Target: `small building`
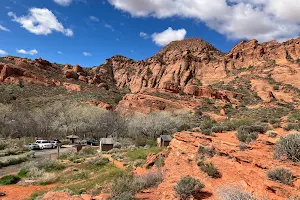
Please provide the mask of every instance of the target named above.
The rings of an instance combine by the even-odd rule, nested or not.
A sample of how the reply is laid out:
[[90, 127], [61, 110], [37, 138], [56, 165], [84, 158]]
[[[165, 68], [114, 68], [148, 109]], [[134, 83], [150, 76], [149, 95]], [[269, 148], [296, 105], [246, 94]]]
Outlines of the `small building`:
[[159, 147], [165, 147], [169, 146], [169, 144], [173, 138], [172, 137], [171, 135], [162, 135], [158, 138], [157, 139], [157, 143]]
[[101, 150], [104, 151], [108, 151], [112, 149], [113, 149], [113, 147], [115, 143], [116, 142], [112, 139], [114, 138], [101, 138], [100, 140]]
[[70, 140], [72, 144], [80, 142], [79, 141], [79, 137], [75, 135], [70, 135], [66, 137], [66, 138]]

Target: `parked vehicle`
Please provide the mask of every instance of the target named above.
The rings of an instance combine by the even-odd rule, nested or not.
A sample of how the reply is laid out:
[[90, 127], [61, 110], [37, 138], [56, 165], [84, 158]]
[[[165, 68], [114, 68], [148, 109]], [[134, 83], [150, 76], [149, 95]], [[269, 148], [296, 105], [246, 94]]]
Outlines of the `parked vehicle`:
[[41, 150], [42, 149], [49, 149], [53, 148], [53, 144], [48, 140], [36, 140], [36, 145], [37, 143]]
[[59, 145], [61, 148], [62, 143], [58, 140], [52, 140], [50, 141], [52, 145], [52, 148], [57, 148]]
[[96, 140], [87, 140], [87, 145], [95, 146], [99, 146], [100, 144], [100, 142]]
[[40, 146], [38, 144], [34, 143], [30, 143], [24, 146], [26, 147], [30, 150], [33, 150], [40, 149]]

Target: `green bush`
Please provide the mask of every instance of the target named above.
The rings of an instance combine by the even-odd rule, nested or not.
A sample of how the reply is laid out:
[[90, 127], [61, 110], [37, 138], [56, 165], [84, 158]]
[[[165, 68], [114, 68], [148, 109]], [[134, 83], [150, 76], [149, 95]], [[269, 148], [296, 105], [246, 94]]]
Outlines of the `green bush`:
[[15, 184], [19, 182], [20, 178], [18, 176], [14, 175], [8, 175], [6, 176], [2, 176], [4, 177], [0, 178], [0, 185], [6, 185]]
[[76, 173], [73, 178], [73, 180], [81, 180], [89, 178], [88, 177], [88, 173], [84, 171], [79, 171], [81, 172]]
[[248, 127], [250, 126], [243, 126], [239, 128], [236, 135], [239, 141], [243, 142], [248, 143], [257, 139], [259, 133], [257, 132], [253, 132], [250, 130], [252, 129]]
[[296, 112], [288, 116], [288, 122], [291, 122], [296, 123], [300, 121], [300, 112], [298, 112], [300, 111]]
[[211, 131], [214, 133], [222, 133], [228, 129], [228, 127], [226, 126], [221, 125], [217, 125], [216, 127], [216, 125], [212, 127]]
[[212, 135], [212, 130], [210, 129], [201, 129], [201, 133], [208, 136], [212, 136], [213, 134]]
[[288, 135], [284, 137], [281, 137], [279, 141], [277, 142], [276, 147], [275, 154], [275, 158], [280, 159], [284, 156], [285, 157], [290, 160], [294, 162], [300, 162], [300, 134], [297, 132]]
[[87, 146], [89, 147], [86, 147], [82, 148], [82, 149], [79, 153], [79, 155], [87, 156], [88, 155], [93, 155], [97, 154], [97, 149], [93, 147]]
[[109, 159], [104, 157], [99, 157], [95, 158], [91, 160], [90, 159], [88, 163], [91, 165], [98, 166], [103, 166], [107, 164], [108, 162], [109, 164]]
[[211, 129], [214, 125], [215, 123], [216, 125], [216, 121], [209, 118], [210, 117], [205, 117], [204, 119], [200, 124], [200, 126], [199, 126], [202, 131], [204, 130]]
[[204, 189], [204, 184], [202, 184], [199, 180], [189, 176], [181, 178], [181, 179], [177, 184], [175, 187], [174, 185], [174, 189], [179, 198], [183, 200], [188, 200], [191, 196], [195, 196], [203, 187]]
[[269, 119], [268, 122], [269, 123], [273, 125], [273, 124], [277, 124], [280, 123], [280, 119]]
[[275, 168], [273, 169], [268, 171], [267, 173], [267, 177], [272, 180], [275, 181], [279, 181], [284, 184], [289, 185], [293, 182], [293, 175], [291, 171], [287, 169], [283, 168]]
[[284, 130], [288, 131], [293, 130], [300, 130], [300, 124], [296, 124], [291, 123], [287, 124], [284, 128]]
[[24, 169], [21, 169], [17, 175], [18, 177], [23, 178], [27, 177], [28, 171]]
[[244, 126], [249, 126], [253, 124], [253, 120], [248, 118], [241, 118], [243, 119], [233, 120], [226, 120], [223, 124], [222, 122], [222, 126], [223, 126], [225, 130], [223, 131], [230, 131], [237, 130], [239, 127]]
[[204, 163], [200, 165], [201, 170], [207, 174], [209, 176], [213, 178], [219, 178], [221, 177], [221, 173], [218, 170], [211, 161], [210, 163]]

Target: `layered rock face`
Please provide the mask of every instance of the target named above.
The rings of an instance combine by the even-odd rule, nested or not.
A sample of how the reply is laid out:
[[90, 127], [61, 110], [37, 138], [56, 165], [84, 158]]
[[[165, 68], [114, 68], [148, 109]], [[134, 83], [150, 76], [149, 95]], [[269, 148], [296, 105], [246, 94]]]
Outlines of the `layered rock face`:
[[[300, 38], [281, 43], [274, 41], [259, 44], [257, 40], [243, 41], [233, 47], [231, 51], [227, 53], [223, 53], [208, 43], [200, 39], [191, 38], [180, 41], [176, 41], [172, 42], [152, 57], [141, 61], [137, 61], [118, 55], [107, 59], [104, 64], [93, 68], [83, 68], [78, 65], [73, 66], [69, 65], [61, 67], [56, 64], [52, 64], [47, 61], [41, 59], [31, 60], [13, 57], [4, 57], [4, 60], [10, 64], [0, 63], [1, 74], [0, 79], [1, 82], [13, 82], [9, 77], [27, 77], [27, 80], [52, 84], [53, 80], [47, 78], [47, 73], [55, 73], [62, 76], [66, 79], [75, 80], [94, 85], [108, 89], [112, 87], [121, 88], [128, 87], [134, 94], [148, 88], [163, 89], [172, 92], [177, 93], [181, 91], [190, 91], [193, 87], [193, 95], [202, 95], [201, 88], [199, 86], [212, 84], [229, 77], [227, 74], [234, 70], [251, 66], [263, 66], [270, 62], [284, 64], [288, 65], [295, 62], [300, 56]], [[40, 69], [43, 73], [38, 73]]]
[[93, 71], [101, 75], [106, 74], [106, 77], [112, 76], [105, 81], [112, 81], [118, 87], [129, 87], [132, 92], [138, 92], [146, 88], [155, 88], [168, 90], [172, 92], [177, 92], [190, 85], [206, 85], [218, 82], [227, 77], [227, 73], [235, 69], [246, 68], [250, 66], [261, 66], [269, 62], [286, 63], [291, 63], [300, 58], [300, 38], [294, 40], [290, 40], [281, 44], [275, 41], [259, 44], [257, 40], [243, 41], [238, 44], [229, 52], [225, 54], [221, 52], [208, 43], [200, 39], [189, 39], [172, 42], [151, 58], [141, 61], [134, 61], [122, 56], [115, 56], [109, 59], [102, 65], [93, 69]]

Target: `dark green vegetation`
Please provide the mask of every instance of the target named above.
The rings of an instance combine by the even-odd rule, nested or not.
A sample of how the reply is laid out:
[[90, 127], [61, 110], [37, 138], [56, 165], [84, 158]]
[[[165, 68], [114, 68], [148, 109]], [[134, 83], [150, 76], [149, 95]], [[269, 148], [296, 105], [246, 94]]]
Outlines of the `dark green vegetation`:
[[202, 184], [199, 180], [189, 176], [185, 177], [183, 177], [174, 187], [174, 191], [175, 189], [176, 193], [181, 200], [186, 200], [193, 196], [194, 197], [198, 194], [203, 187], [204, 189], [204, 184]]
[[147, 149], [142, 148], [127, 152], [125, 155], [127, 157], [131, 160], [133, 161], [136, 160], [141, 159], [145, 160], [147, 157], [147, 155], [151, 153], [155, 154], [162, 151], [162, 148], [158, 147], [151, 147]]
[[222, 175], [221, 174], [212, 162], [207, 163], [203, 162], [198, 162], [197, 164], [199, 165], [201, 170], [207, 174], [209, 176], [213, 178], [221, 178]]
[[20, 178], [18, 176], [14, 175], [6, 175], [8, 176], [4, 176], [0, 178], [0, 185], [4, 185], [17, 184], [15, 183], [19, 182]]
[[267, 177], [272, 180], [275, 181], [279, 181], [284, 184], [289, 185], [293, 182], [293, 175], [291, 171], [287, 169], [283, 168], [275, 168], [273, 169], [268, 171], [267, 173]]

